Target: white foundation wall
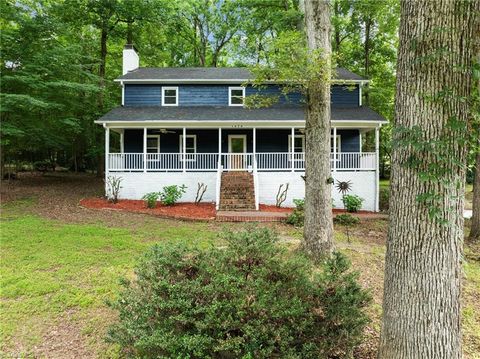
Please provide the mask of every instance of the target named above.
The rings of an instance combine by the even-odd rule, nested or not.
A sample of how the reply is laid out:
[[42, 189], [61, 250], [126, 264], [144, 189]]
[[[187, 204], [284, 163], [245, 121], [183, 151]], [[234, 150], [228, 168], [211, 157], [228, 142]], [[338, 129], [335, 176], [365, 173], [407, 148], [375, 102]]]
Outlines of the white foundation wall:
[[[294, 206], [293, 199], [300, 199], [305, 197], [305, 186], [303, 178], [305, 172], [258, 172], [259, 191], [260, 195], [259, 202], [265, 204], [270, 204], [274, 205], [276, 201], [276, 196], [280, 185], [289, 183], [289, 189], [287, 193], [287, 199], [282, 206], [290, 207]], [[336, 185], [337, 181], [351, 181], [352, 190], [348, 193], [357, 195], [364, 199], [362, 210], [375, 211], [376, 193], [376, 183], [375, 172], [371, 171], [363, 171], [359, 172], [337, 172], [332, 174]], [[343, 208], [341, 197], [334, 185], [332, 185], [332, 197], [334, 202], [335, 208]]]
[[164, 186], [175, 185], [181, 186], [182, 184], [187, 187], [186, 192], [182, 197], [180, 202], [193, 202], [196, 196], [198, 183], [203, 183], [207, 185], [207, 189], [203, 197], [202, 202], [215, 202], [216, 188], [216, 172], [189, 172], [185, 173], [181, 172], [173, 172], [169, 173], [161, 172], [133, 173], [124, 172], [120, 173], [111, 173], [108, 175], [122, 178], [121, 187], [119, 197], [122, 199], [141, 199], [146, 193], [153, 192], [160, 192]]
[[[160, 172], [135, 173], [123, 172], [116, 172], [109, 175], [122, 178], [120, 194], [120, 199], [141, 199], [146, 193], [161, 191], [164, 186], [185, 184], [188, 188], [179, 202], [194, 202], [198, 183], [204, 183], [208, 186], [203, 198], [202, 202], [215, 202], [216, 190], [216, 172], [174, 172], [170, 173]], [[287, 199], [282, 206], [294, 207], [293, 199], [305, 198], [305, 186], [303, 178], [304, 172], [258, 172], [259, 203], [275, 205], [276, 197], [280, 185], [289, 183], [289, 189], [287, 193]], [[351, 181], [352, 189], [349, 193], [357, 195], [364, 199], [362, 210], [375, 211], [376, 191], [375, 172], [360, 171], [362, 172], [340, 172], [332, 173], [332, 177], [337, 181]], [[343, 208], [341, 196], [332, 184], [332, 192], [335, 208]]]

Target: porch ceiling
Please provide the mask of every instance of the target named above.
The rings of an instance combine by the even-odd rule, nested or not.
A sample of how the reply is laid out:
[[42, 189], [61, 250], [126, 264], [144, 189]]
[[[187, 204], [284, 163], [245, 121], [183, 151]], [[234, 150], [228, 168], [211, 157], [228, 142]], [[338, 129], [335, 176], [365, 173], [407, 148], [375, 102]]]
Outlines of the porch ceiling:
[[[305, 113], [303, 108], [299, 107], [275, 107], [256, 109], [249, 109], [238, 107], [180, 107], [118, 107], [113, 109], [99, 119], [96, 123], [135, 123], [154, 122], [161, 125], [167, 123], [181, 123], [216, 122], [220, 124], [232, 122], [250, 122], [280, 124], [287, 124], [290, 122], [303, 122], [305, 119]], [[332, 121], [340, 123], [355, 123], [359, 122], [375, 124], [376, 123], [386, 123], [387, 121], [380, 115], [366, 106], [352, 108], [331, 108], [331, 117]]]

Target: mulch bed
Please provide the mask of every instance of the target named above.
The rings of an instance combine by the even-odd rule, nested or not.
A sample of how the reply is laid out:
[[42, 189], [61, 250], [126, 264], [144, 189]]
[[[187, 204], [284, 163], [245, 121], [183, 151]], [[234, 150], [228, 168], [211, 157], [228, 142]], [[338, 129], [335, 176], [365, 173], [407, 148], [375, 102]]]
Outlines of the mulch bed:
[[112, 203], [103, 198], [86, 198], [79, 201], [81, 206], [92, 209], [103, 209], [122, 210], [131, 212], [142, 213], [158, 216], [165, 218], [170, 218], [188, 220], [214, 220], [216, 215], [215, 204], [211, 203], [201, 203], [197, 205], [193, 203], [179, 203], [172, 206], [165, 206], [160, 203], [158, 203], [156, 208], [151, 209], [146, 207], [145, 202], [141, 200], [119, 200], [119, 202], [115, 204]]
[[[198, 204], [190, 203], [178, 203], [172, 206], [165, 206], [160, 203], [158, 203], [156, 208], [151, 209], [147, 208], [143, 200], [120, 200], [115, 205], [103, 198], [85, 198], [80, 200], [80, 206], [92, 209], [104, 209], [117, 210], [154, 215], [159, 217], [185, 220], [206, 221], [215, 220], [216, 216], [215, 203], [202, 203]], [[259, 204], [260, 212], [279, 213], [291, 213], [294, 208], [284, 207], [278, 207], [271, 205]], [[365, 219], [371, 218], [376, 219], [387, 216], [377, 213], [365, 211], [360, 211], [352, 214], [353, 215]], [[333, 215], [347, 213], [343, 209], [333, 209]]]
[[272, 212], [285, 213], [289, 213], [293, 212], [293, 208], [287, 207], [276, 207], [275, 205], [271, 205], [259, 204], [259, 210], [262, 212]]

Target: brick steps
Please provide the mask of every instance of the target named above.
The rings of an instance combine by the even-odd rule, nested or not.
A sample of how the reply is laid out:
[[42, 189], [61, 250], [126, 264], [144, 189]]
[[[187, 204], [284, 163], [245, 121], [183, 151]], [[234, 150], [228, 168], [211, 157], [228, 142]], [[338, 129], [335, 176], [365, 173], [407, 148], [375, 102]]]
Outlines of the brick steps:
[[237, 172], [226, 172], [222, 174], [220, 194], [220, 211], [248, 211], [255, 210], [255, 199], [253, 177], [251, 173], [244, 171]]

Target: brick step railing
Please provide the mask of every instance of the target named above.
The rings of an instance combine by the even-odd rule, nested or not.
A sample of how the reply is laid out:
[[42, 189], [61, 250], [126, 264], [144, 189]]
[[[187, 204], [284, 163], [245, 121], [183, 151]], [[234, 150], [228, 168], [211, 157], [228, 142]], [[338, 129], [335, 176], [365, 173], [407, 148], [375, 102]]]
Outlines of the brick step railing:
[[248, 172], [226, 172], [222, 174], [220, 193], [220, 210], [227, 211], [242, 211], [255, 210], [255, 200], [253, 176]]

